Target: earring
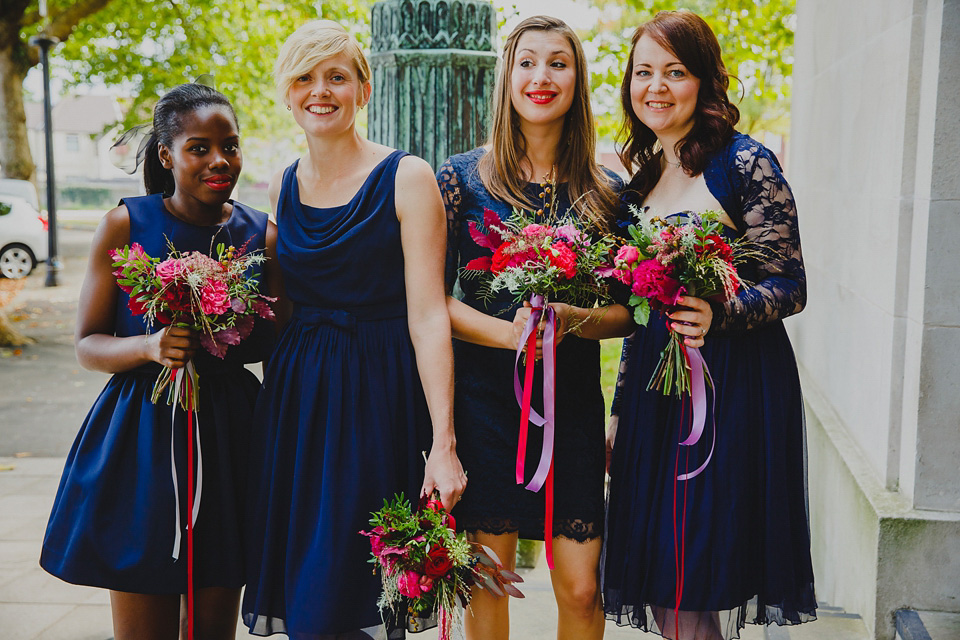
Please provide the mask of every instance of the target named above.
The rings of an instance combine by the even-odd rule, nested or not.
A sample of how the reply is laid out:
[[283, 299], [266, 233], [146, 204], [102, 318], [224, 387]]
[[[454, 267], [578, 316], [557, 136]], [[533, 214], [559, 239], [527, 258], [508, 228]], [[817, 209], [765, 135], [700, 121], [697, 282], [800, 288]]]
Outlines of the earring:
[[291, 111], [292, 109], [291, 105], [286, 105], [286, 110]]

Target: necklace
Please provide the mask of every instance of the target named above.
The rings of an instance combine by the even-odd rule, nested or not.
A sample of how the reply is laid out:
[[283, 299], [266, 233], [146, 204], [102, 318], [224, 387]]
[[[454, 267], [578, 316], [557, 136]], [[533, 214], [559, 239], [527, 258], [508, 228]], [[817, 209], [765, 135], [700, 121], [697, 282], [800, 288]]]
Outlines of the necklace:
[[666, 164], [673, 167], [678, 168], [682, 167], [682, 163], [681, 161], [675, 162], [671, 162], [671, 161], [667, 159], [665, 155], [663, 155], [663, 159]]
[[542, 180], [539, 184], [541, 189], [539, 196], [542, 206], [536, 211], [536, 215], [543, 217], [545, 210], [548, 216], [551, 206], [555, 201], [555, 185], [554, 180], [556, 173], [556, 165], [554, 165], [548, 174], [544, 175]]

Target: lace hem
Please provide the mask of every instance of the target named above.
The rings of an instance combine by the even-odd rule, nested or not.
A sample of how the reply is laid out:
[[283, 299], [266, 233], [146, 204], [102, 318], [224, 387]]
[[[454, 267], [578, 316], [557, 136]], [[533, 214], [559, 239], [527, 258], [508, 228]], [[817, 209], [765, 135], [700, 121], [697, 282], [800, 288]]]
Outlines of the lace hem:
[[[494, 535], [517, 533], [521, 538], [535, 540], [543, 540], [543, 520], [521, 522], [513, 518], [495, 517], [484, 517], [466, 518], [460, 517], [458, 521], [458, 528], [471, 533], [479, 532]], [[580, 519], [554, 520], [553, 537], [560, 537], [582, 543], [603, 537], [603, 521], [593, 522]]]

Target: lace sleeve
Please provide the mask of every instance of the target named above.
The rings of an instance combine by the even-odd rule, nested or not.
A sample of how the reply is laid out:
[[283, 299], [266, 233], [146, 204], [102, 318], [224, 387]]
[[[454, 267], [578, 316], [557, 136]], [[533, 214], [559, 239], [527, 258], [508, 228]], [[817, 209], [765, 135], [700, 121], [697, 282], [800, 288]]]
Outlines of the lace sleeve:
[[441, 167], [437, 173], [437, 180], [441, 193], [446, 213], [447, 227], [447, 242], [445, 268], [445, 281], [446, 289], [448, 296], [452, 293], [457, 279], [459, 268], [459, 247], [458, 243], [461, 224], [461, 206], [462, 198], [459, 175], [449, 158]]
[[745, 182], [743, 208], [744, 238], [762, 246], [771, 256], [764, 262], [757, 265], [754, 284], [741, 290], [736, 297], [721, 305], [714, 305], [713, 328], [723, 330], [743, 330], [755, 328], [800, 312], [806, 303], [806, 283], [801, 251], [794, 197], [777, 164], [760, 145], [740, 150], [735, 157], [737, 167]]
[[631, 346], [636, 335], [635, 333], [626, 337], [623, 342], [621, 356], [615, 388], [610, 410], [611, 416], [618, 416], [620, 413], [620, 408], [624, 376], [626, 369]]

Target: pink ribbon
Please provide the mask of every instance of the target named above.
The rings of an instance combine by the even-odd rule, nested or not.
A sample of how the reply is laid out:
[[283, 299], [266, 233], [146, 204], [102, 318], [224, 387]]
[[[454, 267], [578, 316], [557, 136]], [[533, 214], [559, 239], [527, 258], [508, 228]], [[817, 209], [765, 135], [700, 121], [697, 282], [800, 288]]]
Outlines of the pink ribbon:
[[[556, 321], [554, 310], [548, 306], [542, 296], [533, 294], [530, 301], [533, 308], [518, 342], [514, 376], [516, 398], [521, 407], [521, 420], [516, 468], [516, 482], [523, 485], [528, 421], [544, 428], [541, 455], [536, 472], [525, 488], [537, 493], [546, 483], [544, 534], [548, 567], [554, 569], [552, 549], [553, 480], [553, 460], [555, 433], [556, 355], [555, 333]], [[519, 365], [525, 344], [527, 348], [527, 374], [524, 381], [529, 385], [532, 379], [532, 360], [535, 348], [536, 330], [542, 314], [546, 314], [543, 341], [543, 389], [544, 417], [531, 408], [531, 388], [523, 389], [519, 377]]]
[[[682, 446], [691, 446], [698, 443], [703, 434], [706, 416], [706, 395], [705, 380], [709, 380], [713, 387], [713, 381], [706, 363], [698, 349], [684, 346], [686, 356], [691, 369], [692, 426], [688, 437], [679, 443]], [[677, 480], [684, 481], [696, 477], [705, 469], [711, 460], [715, 445], [716, 437], [716, 430], [715, 419], [711, 419], [712, 433], [711, 449], [705, 461], [694, 471], [678, 475]], [[715, 410], [715, 394], [712, 394], [712, 404]]]

